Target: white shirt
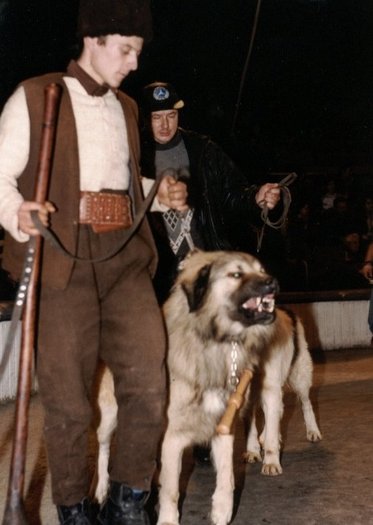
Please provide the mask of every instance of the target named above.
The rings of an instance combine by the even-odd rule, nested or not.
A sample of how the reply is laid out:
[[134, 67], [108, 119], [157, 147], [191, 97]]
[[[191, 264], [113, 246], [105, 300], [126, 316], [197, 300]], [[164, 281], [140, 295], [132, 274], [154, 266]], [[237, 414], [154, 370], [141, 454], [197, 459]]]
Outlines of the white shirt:
[[[129, 165], [129, 155], [126, 124], [121, 104], [111, 89], [105, 95], [98, 97], [89, 95], [77, 79], [70, 77], [64, 77], [71, 98], [76, 124], [79, 151], [80, 187], [81, 191], [99, 191], [105, 188], [117, 190], [128, 189], [130, 176]], [[23, 172], [28, 162], [30, 137], [30, 122], [24, 87], [19, 87], [6, 103], [0, 119], [0, 223], [17, 241], [28, 242], [29, 236], [18, 230], [18, 210], [24, 199], [18, 190], [17, 179]], [[149, 188], [149, 180], [143, 179], [145, 194]], [[156, 204], [152, 209], [158, 209]]]

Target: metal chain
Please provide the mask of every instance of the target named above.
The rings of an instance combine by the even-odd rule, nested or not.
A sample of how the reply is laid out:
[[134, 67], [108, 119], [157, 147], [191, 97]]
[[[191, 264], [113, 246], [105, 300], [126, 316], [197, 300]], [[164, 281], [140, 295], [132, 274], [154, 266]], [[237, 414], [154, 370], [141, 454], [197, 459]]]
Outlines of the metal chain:
[[28, 242], [24, 264], [21, 277], [16, 296], [12, 312], [12, 315], [7, 336], [5, 343], [3, 354], [0, 360], [0, 380], [6, 369], [13, 346], [19, 322], [21, 320], [25, 301], [27, 295], [30, 278], [33, 268], [35, 255], [36, 237], [32, 236]]
[[181, 220], [182, 224], [181, 229], [181, 233], [184, 237], [185, 238], [187, 243], [190, 250], [194, 250], [195, 246], [191, 235], [191, 223], [193, 215], [193, 210], [188, 210], [187, 214], [186, 215], [182, 215]]
[[231, 343], [231, 354], [230, 375], [230, 385], [235, 391], [240, 380], [239, 379], [237, 373], [238, 367], [237, 363], [238, 351], [238, 345], [237, 341], [232, 340]]

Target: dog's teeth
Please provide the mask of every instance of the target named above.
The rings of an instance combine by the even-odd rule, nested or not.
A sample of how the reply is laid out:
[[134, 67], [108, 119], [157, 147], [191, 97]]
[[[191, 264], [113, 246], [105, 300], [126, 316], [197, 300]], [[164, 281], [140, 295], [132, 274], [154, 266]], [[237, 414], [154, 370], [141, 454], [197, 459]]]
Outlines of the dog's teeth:
[[258, 296], [247, 300], [246, 302], [242, 304], [242, 308], [246, 309], [247, 310], [251, 309], [256, 310], [260, 313], [264, 311], [271, 312], [274, 310], [274, 298], [269, 296], [262, 297]]
[[275, 302], [273, 298], [263, 298], [262, 305], [263, 303], [263, 306], [267, 312], [273, 312], [273, 311], [275, 307]]

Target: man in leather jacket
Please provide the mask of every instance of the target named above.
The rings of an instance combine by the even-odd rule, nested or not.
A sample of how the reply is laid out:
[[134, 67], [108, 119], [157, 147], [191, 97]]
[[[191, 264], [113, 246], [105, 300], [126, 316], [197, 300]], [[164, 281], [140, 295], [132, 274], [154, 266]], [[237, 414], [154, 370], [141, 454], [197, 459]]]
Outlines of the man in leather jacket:
[[267, 183], [260, 187], [250, 184], [233, 162], [219, 146], [208, 137], [179, 127], [178, 123], [179, 111], [184, 105], [171, 84], [162, 82], [155, 82], [144, 87], [144, 98], [142, 107], [146, 124], [142, 139], [142, 172], [144, 176], [156, 179], [162, 174], [169, 173], [187, 184], [189, 210], [182, 212], [170, 210], [160, 213], [151, 213], [151, 220], [160, 258], [157, 274], [154, 281], [160, 302], [165, 300], [174, 279], [177, 266], [191, 248], [196, 247], [207, 250], [225, 250], [235, 248], [230, 241], [229, 225], [232, 218], [239, 219], [243, 226], [254, 223], [259, 225], [261, 209], [265, 204], [271, 211], [280, 200], [280, 191], [276, 183]]

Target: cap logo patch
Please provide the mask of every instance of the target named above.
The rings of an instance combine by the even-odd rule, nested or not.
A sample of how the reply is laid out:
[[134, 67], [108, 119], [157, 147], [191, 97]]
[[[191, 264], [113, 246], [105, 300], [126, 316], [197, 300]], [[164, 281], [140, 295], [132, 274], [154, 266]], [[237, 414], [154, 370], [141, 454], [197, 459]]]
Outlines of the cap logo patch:
[[158, 101], [163, 101], [168, 99], [170, 95], [169, 90], [163, 86], [158, 86], [154, 89], [153, 94], [153, 98]]

